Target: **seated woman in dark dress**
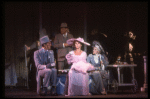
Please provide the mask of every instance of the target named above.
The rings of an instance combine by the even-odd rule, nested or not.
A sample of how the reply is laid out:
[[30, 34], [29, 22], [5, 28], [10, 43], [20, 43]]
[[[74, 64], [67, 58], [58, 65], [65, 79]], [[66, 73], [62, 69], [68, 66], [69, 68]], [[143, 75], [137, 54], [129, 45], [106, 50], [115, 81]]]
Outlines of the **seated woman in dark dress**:
[[97, 70], [93, 72], [92, 72], [90, 76], [91, 76], [93, 81], [90, 89], [90, 93], [93, 94], [105, 94], [106, 96], [107, 92], [106, 90], [108, 75], [106, 71], [105, 72], [105, 67], [109, 64], [108, 59], [105, 55], [104, 53], [103, 55], [104, 51], [102, 47], [98, 41], [93, 41], [93, 54], [89, 54], [87, 58], [87, 62], [91, 63], [96, 69], [97, 67]]

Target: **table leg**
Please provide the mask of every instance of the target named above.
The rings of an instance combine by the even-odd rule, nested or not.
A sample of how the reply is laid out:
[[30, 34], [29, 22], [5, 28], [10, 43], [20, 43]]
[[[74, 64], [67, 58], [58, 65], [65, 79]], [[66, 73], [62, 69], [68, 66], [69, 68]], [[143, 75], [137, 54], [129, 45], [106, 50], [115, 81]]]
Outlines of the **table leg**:
[[121, 69], [124, 67], [120, 67], [120, 79], [120, 83], [123, 83], [123, 71], [121, 71]]
[[120, 85], [120, 68], [119, 67], [117, 68], [118, 74], [118, 82]]
[[132, 79], [134, 79], [134, 67], [130, 67], [132, 76]]
[[108, 69], [109, 80], [108, 78], [108, 84], [107, 87], [108, 85], [108, 90], [109, 90], [110, 78], [110, 74]]

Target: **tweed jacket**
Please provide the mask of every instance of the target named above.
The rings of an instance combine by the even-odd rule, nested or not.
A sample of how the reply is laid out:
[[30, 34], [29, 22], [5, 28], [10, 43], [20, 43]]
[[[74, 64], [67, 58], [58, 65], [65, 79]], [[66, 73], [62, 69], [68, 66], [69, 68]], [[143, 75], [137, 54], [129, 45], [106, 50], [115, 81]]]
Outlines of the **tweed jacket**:
[[66, 43], [67, 40], [73, 38], [73, 35], [69, 33], [67, 33], [67, 36], [66, 39], [63, 35], [59, 33], [59, 34], [56, 35], [54, 41], [54, 48], [58, 49], [57, 50], [57, 61], [64, 61], [65, 59], [66, 54], [73, 49], [72, 48], [71, 46], [65, 47], [63, 47], [63, 43]]
[[34, 57], [35, 65], [37, 69], [37, 72], [36, 77], [38, 75], [38, 71], [41, 70], [45, 69], [47, 64], [51, 63], [50, 64], [50, 66], [54, 67], [55, 65], [54, 57], [54, 53], [53, 50], [51, 50], [47, 51], [47, 55], [46, 52], [46, 50], [42, 48], [40, 48], [40, 49], [34, 52]]

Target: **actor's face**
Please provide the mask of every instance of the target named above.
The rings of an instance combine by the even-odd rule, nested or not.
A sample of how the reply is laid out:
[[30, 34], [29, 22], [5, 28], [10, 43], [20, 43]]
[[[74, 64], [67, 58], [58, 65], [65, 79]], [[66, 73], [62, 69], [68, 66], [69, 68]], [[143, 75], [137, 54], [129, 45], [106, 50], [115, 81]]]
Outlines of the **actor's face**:
[[99, 52], [97, 48], [95, 46], [93, 49], [93, 54], [98, 54]]
[[131, 52], [133, 49], [133, 47], [131, 43], [129, 43], [129, 51]]
[[47, 50], [50, 50], [51, 48], [51, 42], [49, 42], [45, 45], [47, 45]]
[[133, 34], [130, 30], [129, 35], [129, 37], [132, 38], [133, 36]]
[[75, 42], [75, 48], [78, 49], [82, 47], [82, 44], [80, 42], [76, 41]]
[[40, 41], [37, 41], [37, 45], [39, 48], [40, 44]]
[[65, 34], [67, 32], [67, 28], [61, 28], [60, 32], [62, 33], [60, 34]]

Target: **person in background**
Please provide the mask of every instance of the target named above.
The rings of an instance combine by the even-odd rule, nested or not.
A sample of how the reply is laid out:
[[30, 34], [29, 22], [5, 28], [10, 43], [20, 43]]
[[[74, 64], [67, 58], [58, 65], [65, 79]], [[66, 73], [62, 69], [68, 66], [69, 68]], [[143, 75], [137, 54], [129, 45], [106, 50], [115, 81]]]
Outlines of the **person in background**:
[[[134, 44], [135, 46], [134, 42], [135, 44], [136, 35], [134, 35], [132, 31], [130, 31], [123, 36], [125, 36], [125, 40], [126, 42], [124, 47], [125, 51], [124, 53], [125, 53], [123, 57], [122, 58], [124, 62], [127, 62], [127, 64], [134, 64], [134, 58], [135, 58], [133, 53], [135, 52], [135, 48]], [[124, 82], [127, 83], [128, 83], [132, 81], [132, 76], [133, 78], [132, 72], [134, 71], [132, 67], [128, 68], [122, 68], [124, 69], [120, 70], [120, 73], [126, 74], [124, 73], [129, 72], [125, 75], [127, 76], [123, 76]]]
[[134, 44], [134, 40], [135, 42], [136, 35], [134, 35], [132, 31], [129, 31], [128, 33], [124, 35], [126, 39], [126, 42], [124, 48], [125, 49], [124, 60], [125, 61], [130, 64], [133, 64], [134, 63], [133, 54], [133, 53], [135, 49], [134, 46], [135, 48]]
[[[38, 40], [34, 42], [29, 46], [25, 45], [27, 51], [31, 50], [37, 47], [37, 42], [38, 44], [39, 45], [40, 45], [40, 41]], [[44, 27], [43, 29], [39, 31], [39, 38], [43, 37], [43, 36], [47, 35], [46, 29]], [[39, 49], [42, 47], [40, 46], [38, 46], [38, 50]]]
[[65, 58], [66, 54], [73, 49], [72, 48], [72, 47], [67, 44], [66, 41], [71, 38], [73, 38], [73, 35], [69, 33], [69, 29], [68, 28], [67, 23], [61, 23], [60, 30], [61, 33], [56, 35], [55, 34], [54, 44], [54, 48], [58, 49], [57, 50], [57, 58], [58, 66], [58, 70], [63, 70], [64, 68], [66, 69], [70, 68], [69, 67]]
[[29, 89], [32, 90], [36, 89], [36, 68], [34, 60], [34, 52], [39, 49], [37, 48], [40, 46], [40, 42], [38, 40], [36, 43], [36, 47], [28, 51], [27, 57], [30, 57], [28, 63], [27, 63], [29, 75], [28, 73], [28, 78], [29, 80], [28, 79]]

